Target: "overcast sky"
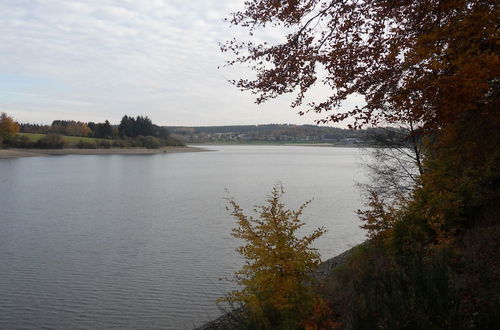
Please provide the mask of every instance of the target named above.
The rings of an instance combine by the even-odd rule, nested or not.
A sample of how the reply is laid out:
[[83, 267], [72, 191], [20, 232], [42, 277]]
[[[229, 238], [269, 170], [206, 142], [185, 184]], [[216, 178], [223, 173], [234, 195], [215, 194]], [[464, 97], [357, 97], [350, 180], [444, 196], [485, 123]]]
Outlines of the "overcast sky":
[[[55, 119], [71, 119], [83, 121], [102, 121], [107, 119], [116, 124], [123, 115], [147, 115], [156, 123], [163, 125], [186, 125], [190, 126], [277, 123], [314, 123], [315, 115], [298, 116], [296, 109], [289, 109], [290, 97], [285, 97], [257, 106], [251, 93], [243, 93], [226, 81], [231, 78], [236, 78], [249, 73], [243, 68], [218, 69], [228, 57], [220, 52], [218, 42], [241, 36], [242, 31], [228, 26], [221, 20], [242, 5], [242, 0], [0, 0], [0, 13], [0, 111], [6, 112], [21, 122], [48, 123]], [[268, 38], [279, 38], [274, 31]], [[327, 92], [318, 89], [316, 96]]]

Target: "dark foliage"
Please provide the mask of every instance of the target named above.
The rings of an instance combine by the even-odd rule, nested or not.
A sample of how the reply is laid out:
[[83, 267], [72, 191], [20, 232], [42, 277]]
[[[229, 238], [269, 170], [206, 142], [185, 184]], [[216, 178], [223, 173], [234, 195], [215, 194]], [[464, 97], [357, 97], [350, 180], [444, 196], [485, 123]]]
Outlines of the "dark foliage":
[[153, 124], [150, 118], [146, 116], [138, 116], [135, 118], [125, 115], [122, 119], [118, 128], [121, 137], [136, 137], [140, 135], [145, 136], [151, 136], [164, 139], [168, 137], [169, 134], [167, 129]]
[[35, 143], [34, 146], [35, 148], [48, 149], [61, 149], [65, 147], [66, 143], [66, 142], [62, 136], [58, 134], [47, 134], [42, 138]]
[[31, 141], [29, 137], [21, 135], [16, 135], [9, 140], [8, 146], [14, 148], [33, 148], [35, 145], [35, 143]]
[[76, 145], [77, 148], [82, 149], [95, 149], [97, 148], [97, 144], [95, 142], [91, 141], [79, 140]]
[[103, 123], [96, 123], [90, 122], [86, 125], [91, 129], [92, 133], [92, 137], [97, 138], [104, 138], [109, 139], [113, 138], [113, 129], [108, 120], [107, 120]]
[[20, 132], [25, 133], [44, 134], [50, 133], [50, 126], [48, 125], [31, 124], [27, 123], [22, 123], [24, 124], [20, 124]]

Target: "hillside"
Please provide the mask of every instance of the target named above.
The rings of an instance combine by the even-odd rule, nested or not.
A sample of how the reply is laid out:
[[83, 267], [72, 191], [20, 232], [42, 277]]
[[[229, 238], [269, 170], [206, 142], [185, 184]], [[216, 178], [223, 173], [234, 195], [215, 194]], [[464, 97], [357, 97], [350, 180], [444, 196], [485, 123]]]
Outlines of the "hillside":
[[293, 143], [327, 143], [337, 145], [350, 145], [355, 146], [369, 143], [373, 134], [383, 134], [388, 131], [399, 131], [392, 128], [383, 128], [356, 130], [345, 129], [333, 127], [312, 125], [272, 124], [266, 124], [264, 125], [245, 125], [223, 126], [213, 126], [195, 127], [181, 126], [167, 127], [170, 132], [180, 137], [188, 143], [274, 143], [278, 144]]

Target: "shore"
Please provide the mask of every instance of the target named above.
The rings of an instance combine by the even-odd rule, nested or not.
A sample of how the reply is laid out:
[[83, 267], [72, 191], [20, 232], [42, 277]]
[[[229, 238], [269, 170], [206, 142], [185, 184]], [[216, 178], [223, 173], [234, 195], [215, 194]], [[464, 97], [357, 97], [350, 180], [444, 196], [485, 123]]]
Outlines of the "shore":
[[157, 149], [135, 148], [120, 148], [98, 149], [79, 149], [75, 148], [55, 149], [0, 149], [0, 159], [27, 157], [40, 157], [58, 155], [149, 155], [165, 153], [196, 152], [209, 151], [208, 149], [197, 147], [185, 146], [187, 147], [165, 147]]
[[206, 143], [193, 143], [193, 145], [200, 146], [209, 146], [213, 145], [218, 146], [216, 145], [223, 146], [272, 146], [295, 147], [315, 147], [338, 148], [370, 148], [374, 146], [367, 144], [349, 144], [327, 143], [254, 143], [248, 142], [250, 143], [234, 142], [208, 142]]

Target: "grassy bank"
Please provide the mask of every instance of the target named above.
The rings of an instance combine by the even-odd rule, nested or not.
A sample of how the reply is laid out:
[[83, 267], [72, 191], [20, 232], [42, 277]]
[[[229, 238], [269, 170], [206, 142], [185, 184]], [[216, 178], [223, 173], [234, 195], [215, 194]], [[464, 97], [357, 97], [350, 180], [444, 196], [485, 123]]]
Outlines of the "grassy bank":
[[[62, 136], [66, 143], [68, 147], [76, 147], [79, 142], [82, 141], [88, 143], [99, 143], [103, 141], [107, 141], [111, 144], [113, 140], [109, 139], [105, 139], [85, 137], [71, 136], [66, 136], [64, 135]], [[28, 138], [31, 142], [35, 143], [46, 136], [46, 134], [26, 133], [18, 133], [19, 136], [23, 136]]]

